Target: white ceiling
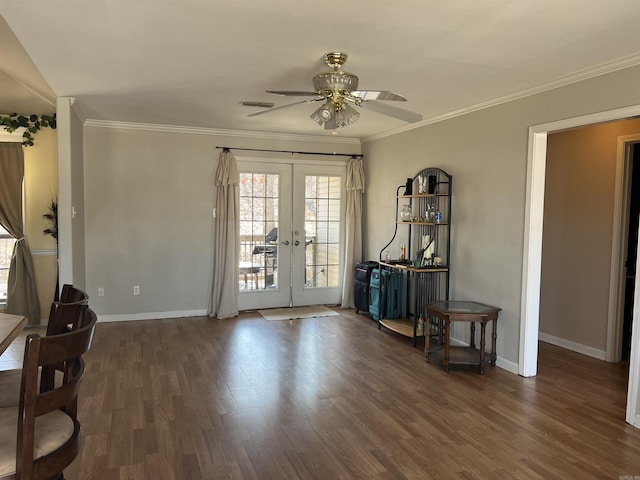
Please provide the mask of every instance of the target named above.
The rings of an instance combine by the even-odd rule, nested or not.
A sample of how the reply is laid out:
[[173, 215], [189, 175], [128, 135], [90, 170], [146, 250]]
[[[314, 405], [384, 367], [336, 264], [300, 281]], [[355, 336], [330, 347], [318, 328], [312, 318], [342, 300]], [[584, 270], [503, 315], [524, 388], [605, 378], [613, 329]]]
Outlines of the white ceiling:
[[[56, 96], [74, 96], [87, 119], [261, 132], [331, 136], [308, 117], [318, 104], [296, 106], [256, 117], [246, 117], [260, 108], [240, 106], [242, 100], [270, 101], [279, 106], [299, 100], [267, 94], [265, 89], [313, 91], [311, 80], [314, 74], [328, 69], [321, 59], [326, 52], [341, 51], [350, 54], [344, 69], [359, 76], [361, 89], [390, 90], [405, 96], [409, 102], [393, 105], [421, 113], [426, 120], [500, 99], [537, 91], [609, 71], [640, 63], [640, 1], [627, 0], [406, 0], [399, 2], [368, 0], [305, 2], [297, 0], [250, 1], [246, 0], [110, 0], [0, 1], [0, 112], [38, 113], [53, 112]], [[340, 136], [361, 138], [406, 127], [407, 123], [364, 109], [358, 122], [339, 131]]]

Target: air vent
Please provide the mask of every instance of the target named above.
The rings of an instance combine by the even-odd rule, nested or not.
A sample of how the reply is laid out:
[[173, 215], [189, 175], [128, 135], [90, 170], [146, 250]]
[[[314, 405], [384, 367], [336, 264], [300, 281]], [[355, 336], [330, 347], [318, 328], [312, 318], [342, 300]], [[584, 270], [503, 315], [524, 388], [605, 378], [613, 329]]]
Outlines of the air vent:
[[246, 106], [253, 107], [270, 108], [274, 107], [275, 103], [268, 102], [254, 101], [242, 100], [240, 103], [241, 105]]

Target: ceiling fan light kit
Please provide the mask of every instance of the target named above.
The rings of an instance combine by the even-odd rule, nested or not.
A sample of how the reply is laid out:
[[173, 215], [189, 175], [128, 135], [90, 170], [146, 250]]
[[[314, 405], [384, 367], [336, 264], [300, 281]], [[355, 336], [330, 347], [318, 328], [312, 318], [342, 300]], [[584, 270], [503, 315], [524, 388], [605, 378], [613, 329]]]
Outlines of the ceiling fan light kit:
[[336, 112], [337, 122], [341, 127], [347, 126], [353, 124], [359, 118], [360, 114], [356, 109], [347, 104], [343, 104], [343, 108], [340, 111]]
[[353, 124], [359, 117], [360, 113], [350, 105], [343, 102], [335, 103], [330, 99], [320, 107], [310, 116], [318, 125], [323, 126], [327, 130], [335, 130], [336, 128], [343, 127]]
[[317, 124], [321, 126], [327, 121], [334, 115], [333, 106], [328, 102], [324, 104], [311, 114], [310, 116]]
[[358, 90], [358, 76], [339, 69], [346, 62], [348, 54], [340, 52], [331, 52], [324, 55], [324, 62], [334, 70], [316, 74], [313, 79], [314, 92], [267, 90], [268, 93], [284, 96], [309, 96], [313, 98], [292, 103], [253, 113], [248, 116], [254, 116], [301, 104], [324, 101], [323, 105], [313, 112], [310, 116], [316, 123], [328, 130], [333, 130], [353, 124], [359, 118], [360, 114], [353, 106], [365, 108], [408, 122], [416, 122], [422, 120], [422, 115], [378, 102], [379, 101], [407, 101], [404, 97], [389, 91], [367, 90]]

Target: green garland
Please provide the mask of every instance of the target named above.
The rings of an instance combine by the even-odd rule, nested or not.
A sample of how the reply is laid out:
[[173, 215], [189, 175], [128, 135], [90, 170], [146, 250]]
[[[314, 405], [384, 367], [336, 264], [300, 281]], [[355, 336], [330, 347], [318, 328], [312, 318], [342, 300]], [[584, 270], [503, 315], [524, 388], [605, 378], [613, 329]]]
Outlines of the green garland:
[[9, 134], [20, 128], [25, 128], [22, 144], [24, 146], [34, 146], [34, 139], [33, 134], [37, 133], [42, 128], [48, 127], [54, 129], [56, 128], [56, 114], [51, 115], [41, 115], [41, 116], [33, 114], [29, 116], [19, 115], [16, 113], [6, 116], [0, 116], [0, 127], [4, 128]]

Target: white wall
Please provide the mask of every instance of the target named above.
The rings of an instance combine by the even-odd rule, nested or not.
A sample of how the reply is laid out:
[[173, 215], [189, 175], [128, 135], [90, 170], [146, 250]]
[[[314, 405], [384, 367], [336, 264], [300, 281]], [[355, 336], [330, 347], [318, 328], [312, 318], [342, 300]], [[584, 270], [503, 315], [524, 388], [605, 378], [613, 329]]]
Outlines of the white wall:
[[379, 250], [392, 237], [395, 187], [424, 167], [439, 167], [453, 175], [452, 216], [452, 250], [451, 299], [482, 301], [502, 308], [498, 331], [498, 347], [499, 364], [513, 371], [517, 371], [519, 340], [520, 310], [528, 132], [530, 126], [623, 107], [640, 104], [640, 67], [634, 67], [454, 118], [388, 137], [373, 140], [363, 145], [368, 183], [365, 198], [365, 254], [367, 258], [377, 259]]
[[[248, 134], [243, 137], [183, 132], [123, 125], [89, 124], [84, 127], [84, 168], [86, 271], [86, 288], [91, 297], [91, 304], [102, 320], [170, 317], [204, 314], [207, 308], [211, 286], [212, 256], [212, 212], [214, 191], [212, 181], [220, 151], [215, 146], [351, 153], [360, 153], [359, 142], [329, 139], [329, 143], [314, 141], [298, 141], [293, 138], [255, 138]], [[233, 151], [239, 159], [245, 156], [258, 157], [261, 153]], [[140, 296], [133, 296], [133, 285], [140, 285]], [[104, 288], [105, 297], [97, 297], [98, 286]]]

